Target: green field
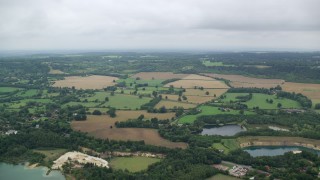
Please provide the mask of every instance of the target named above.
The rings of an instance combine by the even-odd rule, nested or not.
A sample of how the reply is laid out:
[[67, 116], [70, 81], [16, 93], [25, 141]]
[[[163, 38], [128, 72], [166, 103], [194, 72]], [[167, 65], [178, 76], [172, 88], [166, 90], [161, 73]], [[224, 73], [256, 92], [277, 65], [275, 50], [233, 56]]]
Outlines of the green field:
[[[180, 123], [193, 123], [197, 118], [197, 117], [205, 115], [209, 115], [224, 114], [239, 114], [239, 110], [222, 111], [217, 108], [219, 107], [207, 106], [200, 106], [199, 108], [201, 111], [201, 113], [194, 115], [187, 115], [182, 117], [177, 121]], [[254, 114], [254, 113], [249, 111], [245, 111], [244, 114], [248, 115], [250, 114]]]
[[216, 174], [218, 175], [214, 175], [213, 177], [206, 179], [209, 180], [239, 180], [239, 178], [234, 177], [226, 175], [220, 174]]
[[0, 87], [0, 93], [8, 93], [13, 92], [19, 90], [20, 90], [20, 88], [8, 87]]
[[36, 102], [44, 104], [52, 102], [50, 99], [25, 99], [18, 101], [8, 104], [9, 105], [8, 108], [12, 108], [14, 109], [22, 107], [27, 105], [28, 102]]
[[93, 102], [69, 102], [65, 104], [62, 106], [64, 108], [68, 106], [70, 106], [81, 105], [85, 107], [90, 108], [98, 107], [101, 103]]
[[[93, 95], [92, 95], [85, 97], [80, 98], [81, 102], [70, 102], [63, 105], [65, 108], [68, 104], [69, 106], [81, 104], [85, 107], [92, 108], [99, 108], [97, 107], [104, 108], [113, 107], [117, 109], [130, 109], [134, 110], [136, 109], [140, 109], [141, 105], [145, 104], [151, 100], [151, 98], [147, 97], [138, 98], [140, 97], [136, 95], [120, 94], [116, 93], [112, 96], [109, 92], [97, 92]], [[109, 100], [107, 103], [105, 100], [106, 96], [107, 98], [108, 96]]]
[[101, 107], [113, 107], [117, 109], [140, 109], [141, 105], [148, 103], [151, 99], [146, 97], [140, 98], [138, 96], [121, 94], [116, 94], [113, 96], [109, 96], [109, 101], [101, 105]]
[[52, 149], [48, 148], [49, 149], [45, 148], [37, 148], [39, 149], [35, 149], [32, 151], [39, 153], [40, 153], [46, 156], [44, 160], [46, 164], [50, 164], [52, 160], [53, 161], [57, 159], [62, 155], [68, 151], [65, 149], [60, 149], [56, 148]]
[[319, 103], [320, 103], [320, 100], [312, 100], [312, 105], [314, 109], [315, 107], [315, 105]]
[[31, 97], [37, 95], [38, 91], [39, 90], [33, 89], [29, 89], [31, 90], [22, 91], [16, 94], [16, 96], [23, 97]]
[[223, 139], [222, 138], [221, 143], [215, 143], [211, 146], [214, 148], [219, 150], [223, 150], [224, 153], [227, 154], [231, 151], [240, 148], [239, 145], [239, 144], [236, 139]]
[[[252, 99], [248, 101], [243, 103], [244, 104], [245, 104], [251, 109], [258, 106], [261, 109], [277, 109], [277, 104], [280, 103], [282, 104], [282, 108], [301, 108], [301, 105], [296, 101], [290, 99], [280, 98], [279, 99], [274, 95], [263, 94], [257, 93], [253, 93], [253, 95]], [[249, 95], [247, 94], [249, 93], [226, 93], [226, 98], [221, 100], [224, 102], [228, 102], [233, 101], [233, 102], [237, 101], [236, 97], [239, 96]], [[273, 103], [271, 104], [267, 102], [266, 103], [266, 99], [272, 99], [273, 101]]]
[[136, 172], [140, 171], [145, 170], [147, 169], [149, 165], [154, 164], [152, 163], [160, 162], [160, 159], [155, 158], [143, 157], [118, 157], [111, 159], [110, 164], [111, 167], [115, 169], [120, 169], [124, 170], [126, 169], [131, 172]]

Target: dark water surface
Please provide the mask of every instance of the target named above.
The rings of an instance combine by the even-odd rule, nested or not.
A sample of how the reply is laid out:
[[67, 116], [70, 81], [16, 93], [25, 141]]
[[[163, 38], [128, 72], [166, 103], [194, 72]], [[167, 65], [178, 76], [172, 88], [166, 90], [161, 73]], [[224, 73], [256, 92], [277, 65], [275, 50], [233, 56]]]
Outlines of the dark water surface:
[[287, 152], [298, 150], [303, 150], [312, 152], [317, 154], [320, 155], [320, 151], [314, 150], [309, 148], [293, 146], [262, 146], [260, 147], [257, 146], [253, 147], [247, 147], [242, 149], [247, 152], [252, 156], [254, 157], [263, 156], [273, 156], [282, 155], [286, 153]]

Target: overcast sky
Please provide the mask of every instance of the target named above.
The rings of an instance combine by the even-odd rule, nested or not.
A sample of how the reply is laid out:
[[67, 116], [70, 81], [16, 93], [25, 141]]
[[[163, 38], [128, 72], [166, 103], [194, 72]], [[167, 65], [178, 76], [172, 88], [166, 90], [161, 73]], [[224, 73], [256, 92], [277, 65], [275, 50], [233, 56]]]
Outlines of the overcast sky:
[[0, 0], [0, 50], [74, 50], [78, 49], [85, 50], [107, 50], [150, 49], [168, 50], [183, 49], [208, 50], [320, 50], [320, 0]]

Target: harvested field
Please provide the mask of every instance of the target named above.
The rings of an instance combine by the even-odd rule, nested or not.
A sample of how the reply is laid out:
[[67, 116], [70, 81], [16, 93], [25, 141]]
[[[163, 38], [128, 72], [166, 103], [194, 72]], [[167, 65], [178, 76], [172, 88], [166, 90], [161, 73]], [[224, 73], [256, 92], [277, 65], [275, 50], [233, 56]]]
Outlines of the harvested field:
[[[129, 114], [126, 115], [130, 117], [121, 116], [119, 112], [117, 112], [118, 117], [114, 118], [110, 118], [109, 116], [97, 116], [89, 115], [86, 121], [74, 121], [70, 124], [74, 130], [78, 130], [83, 132], [87, 132], [91, 135], [97, 138], [105, 139], [122, 140], [143, 141], [147, 144], [155, 145], [158, 146], [162, 146], [170, 148], [186, 148], [188, 144], [177, 142], [172, 142], [161, 137], [158, 133], [156, 129], [138, 128], [116, 128], [114, 124], [117, 121], [125, 121], [130, 118], [134, 118], [134, 115], [129, 116]], [[136, 113], [140, 115], [140, 113]]]
[[196, 107], [196, 104], [187, 103], [175, 101], [169, 101], [163, 100], [159, 102], [155, 107], [156, 108], [160, 108], [164, 106], [168, 109], [173, 109], [175, 107], [181, 107], [185, 109], [188, 109]]
[[267, 88], [276, 87], [277, 85], [281, 85], [286, 81], [279, 79], [264, 79], [247, 77], [240, 75], [232, 75], [216, 74], [212, 74], [208, 73], [203, 75], [209, 76], [215, 78], [220, 78], [225, 79], [231, 81], [230, 85], [233, 87], [243, 87], [247, 88], [248, 87]]
[[304, 83], [300, 83], [286, 82], [282, 87], [284, 91], [299, 93], [300, 93], [306, 96], [312, 100], [314, 102], [320, 101], [320, 84], [314, 84]]
[[65, 79], [56, 81], [55, 82], [53, 85], [55, 87], [67, 87], [72, 88], [73, 86], [77, 89], [101, 89], [106, 87], [115, 85], [116, 84], [112, 81], [114, 80], [118, 80], [119, 79], [117, 77], [105, 76], [92, 75], [94, 76], [85, 76], [87, 77], [75, 76], [65, 77]]
[[206, 96], [208, 97], [204, 96], [186, 96], [187, 98], [186, 102], [198, 104], [201, 104], [212, 100], [215, 99], [213, 96]]
[[142, 80], [146, 80], [159, 79], [163, 80], [170, 79], [175, 79], [173, 78], [181, 79], [189, 75], [187, 74], [175, 74], [171, 72], [141, 72], [136, 74], [132, 76], [131, 77], [131, 78], [135, 78], [139, 77]]
[[163, 99], [166, 99], [174, 101], [178, 101], [179, 96], [174, 94], [162, 94]]
[[226, 84], [221, 81], [213, 80], [188, 80], [182, 79], [184, 80], [180, 80], [169, 83], [164, 86], [165, 87], [170, 87], [172, 84], [172, 86], [180, 88], [180, 87], [188, 89], [189, 88], [199, 87], [215, 89], [213, 88], [229, 88]]
[[191, 74], [181, 79], [188, 80], [216, 80], [210, 77], [204, 76], [203, 76], [195, 74]]

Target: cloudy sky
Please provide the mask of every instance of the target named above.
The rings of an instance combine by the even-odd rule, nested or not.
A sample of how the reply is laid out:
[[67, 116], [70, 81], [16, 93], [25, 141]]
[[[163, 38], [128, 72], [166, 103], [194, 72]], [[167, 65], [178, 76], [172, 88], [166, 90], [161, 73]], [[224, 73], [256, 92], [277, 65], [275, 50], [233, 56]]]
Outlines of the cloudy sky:
[[201, 50], [320, 50], [320, 0], [0, 0], [0, 50], [108, 50], [149, 49], [176, 50], [190, 49]]

